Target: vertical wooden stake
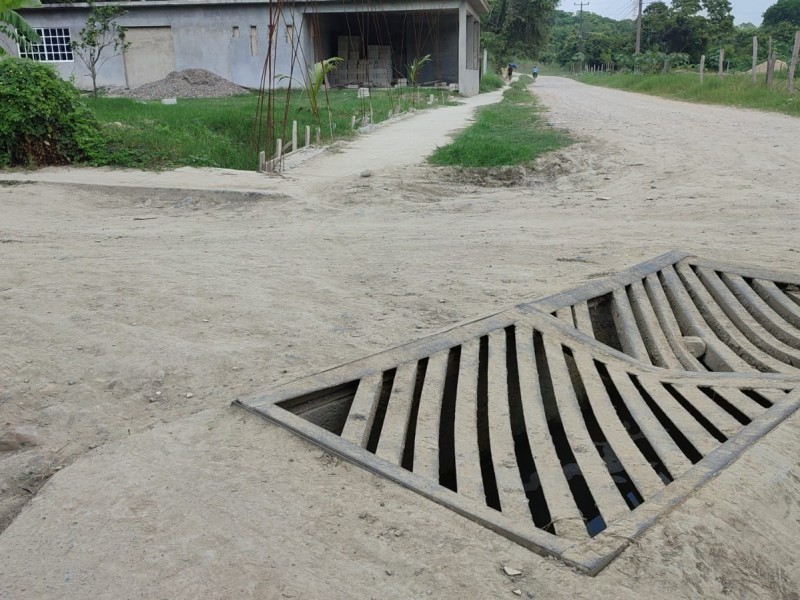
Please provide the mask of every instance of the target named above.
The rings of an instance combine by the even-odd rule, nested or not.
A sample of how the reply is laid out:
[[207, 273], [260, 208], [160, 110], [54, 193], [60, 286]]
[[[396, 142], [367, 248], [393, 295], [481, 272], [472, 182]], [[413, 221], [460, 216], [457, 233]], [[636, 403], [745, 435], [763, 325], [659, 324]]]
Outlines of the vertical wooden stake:
[[724, 55], [725, 57], [724, 49], [720, 49], [719, 52], [718, 78], [722, 79], [724, 75]]
[[795, 76], [799, 55], [800, 57], [800, 31], [796, 32], [794, 47], [788, 74], [788, 89], [789, 93], [795, 93]]
[[768, 46], [767, 72], [766, 77], [766, 83], [768, 87], [772, 87], [774, 79], [775, 57], [773, 47], [773, 39], [770, 35]]
[[757, 72], [758, 50], [758, 37], [754, 35], [753, 40], [753, 45], [752, 68], [752, 81], [753, 85], [757, 85]]
[[305, 129], [305, 144], [304, 144], [306, 147], [310, 146], [311, 142], [311, 130], [310, 126], [306, 126]]
[[706, 58], [704, 54], [703, 56], [702, 54], [699, 69], [699, 73], [700, 81], [701, 85], [703, 83], [705, 66], [705, 60]]
[[292, 151], [297, 150], [298, 146], [298, 126], [296, 120], [292, 122], [292, 144], [291, 149]]

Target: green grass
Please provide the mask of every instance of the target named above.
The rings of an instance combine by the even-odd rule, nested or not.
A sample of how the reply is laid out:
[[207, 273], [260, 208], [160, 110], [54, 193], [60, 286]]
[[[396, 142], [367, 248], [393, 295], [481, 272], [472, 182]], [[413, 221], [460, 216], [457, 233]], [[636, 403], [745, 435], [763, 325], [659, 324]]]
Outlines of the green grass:
[[528, 76], [521, 76], [504, 94], [501, 102], [481, 108], [473, 125], [456, 136], [452, 144], [438, 148], [429, 160], [436, 165], [474, 167], [496, 167], [529, 164], [541, 155], [569, 144], [570, 140], [565, 134], [548, 126], [541, 115], [542, 111], [536, 99], [526, 88], [533, 80]]
[[767, 88], [764, 83], [764, 76], [760, 74], [758, 85], [753, 86], [751, 76], [742, 74], [728, 75], [722, 80], [712, 73], [707, 73], [701, 85], [698, 73], [670, 73], [650, 75], [622, 74], [608, 75], [582, 75], [577, 79], [589, 84], [649, 94], [674, 99], [700, 103], [716, 104], [772, 111], [796, 116], [800, 116], [800, 94], [790, 95], [787, 90], [786, 77], [777, 74], [774, 89]]
[[498, 73], [488, 72], [481, 77], [479, 87], [479, 92], [482, 93], [493, 91], [502, 88], [505, 83]]
[[[185, 166], [205, 166], [247, 170], [255, 170], [259, 150], [266, 150], [270, 156], [275, 148], [265, 148], [265, 132], [255, 130], [258, 99], [257, 93], [234, 97], [209, 99], [179, 99], [177, 105], [163, 105], [158, 101], [145, 102], [120, 98], [87, 99], [87, 103], [93, 108], [104, 127], [109, 141], [107, 154], [95, 158], [95, 163], [114, 166], [157, 169]], [[284, 92], [277, 92], [275, 116], [277, 135], [287, 144], [291, 138], [291, 121], [297, 119], [299, 144], [303, 145], [305, 125], [312, 126], [312, 140], [315, 128], [320, 124], [323, 141], [352, 136], [351, 119], [355, 115], [359, 126], [362, 116], [372, 113], [373, 123], [386, 120], [391, 109], [399, 105], [402, 110], [425, 108], [430, 94], [434, 94], [440, 106], [447, 97], [447, 91], [439, 89], [419, 89], [419, 100], [415, 101], [411, 88], [373, 91], [369, 101], [357, 98], [357, 90], [331, 90], [329, 94], [332, 118], [329, 125], [326, 109], [322, 109], [322, 124], [316, 123], [309, 111], [307, 98], [297, 91], [292, 92], [287, 111]]]

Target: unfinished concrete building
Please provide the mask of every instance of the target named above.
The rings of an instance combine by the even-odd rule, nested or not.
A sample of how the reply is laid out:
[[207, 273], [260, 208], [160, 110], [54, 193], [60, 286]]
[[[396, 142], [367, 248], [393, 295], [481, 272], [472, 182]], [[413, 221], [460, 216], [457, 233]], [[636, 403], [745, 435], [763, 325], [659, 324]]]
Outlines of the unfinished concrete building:
[[[274, 78], [280, 74], [293, 74], [298, 79], [307, 65], [346, 52], [340, 75], [333, 83], [368, 85], [392, 85], [408, 78], [407, 65], [428, 54], [432, 60], [419, 70], [418, 83], [457, 85], [461, 95], [475, 95], [479, 88], [480, 16], [489, 10], [484, 0], [455, 0], [375, 3], [319, 0], [315, 2], [259, 2], [252, 0], [156, 0], [145, 2], [119, 2], [128, 13], [117, 21], [127, 28], [131, 47], [125, 55], [111, 58], [99, 73], [98, 86], [136, 86], [163, 78], [168, 72], [192, 68], [204, 68], [245, 87], [259, 88], [265, 73]], [[64, 77], [74, 76], [80, 87], [91, 87], [88, 71], [71, 49], [69, 43], [78, 38], [90, 9], [86, 3], [61, 3], [20, 11], [42, 37], [42, 43], [22, 54], [38, 61], [53, 63]], [[288, 85], [286, 78], [272, 82], [277, 87]]]

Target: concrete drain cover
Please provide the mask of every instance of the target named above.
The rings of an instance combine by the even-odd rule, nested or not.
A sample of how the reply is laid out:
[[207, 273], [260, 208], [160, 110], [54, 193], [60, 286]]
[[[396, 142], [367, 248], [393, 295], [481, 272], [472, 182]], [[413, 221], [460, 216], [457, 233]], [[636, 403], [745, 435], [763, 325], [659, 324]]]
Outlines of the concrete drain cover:
[[553, 555], [587, 573], [596, 574], [660, 516], [736, 458], [748, 446], [796, 410], [800, 404], [800, 277], [710, 262], [675, 251], [614, 276], [514, 308], [272, 390], [237, 404], [284, 426], [339, 455], [415, 491], [539, 553]]

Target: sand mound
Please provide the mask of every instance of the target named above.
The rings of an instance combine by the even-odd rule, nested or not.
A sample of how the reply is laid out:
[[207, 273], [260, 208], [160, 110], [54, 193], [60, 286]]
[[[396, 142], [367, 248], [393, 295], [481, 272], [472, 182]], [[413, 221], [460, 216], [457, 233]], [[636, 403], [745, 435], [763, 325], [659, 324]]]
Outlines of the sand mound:
[[212, 72], [202, 69], [189, 69], [169, 73], [164, 79], [145, 84], [127, 92], [124, 96], [140, 99], [187, 98], [202, 98], [223, 97], [247, 93], [247, 89], [239, 86]]
[[[778, 72], [788, 70], [788, 64], [781, 60], [777, 60], [775, 64], [775, 71]], [[763, 74], [767, 72], [767, 63], [766, 61], [756, 66], [758, 67], [755, 68], [756, 73]], [[747, 74], [752, 74], [753, 69], [747, 70]]]

